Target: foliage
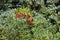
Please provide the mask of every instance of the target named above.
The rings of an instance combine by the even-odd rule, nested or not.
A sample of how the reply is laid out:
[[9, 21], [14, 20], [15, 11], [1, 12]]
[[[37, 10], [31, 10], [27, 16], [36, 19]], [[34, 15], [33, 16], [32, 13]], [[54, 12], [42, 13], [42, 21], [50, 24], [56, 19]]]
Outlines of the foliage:
[[60, 40], [60, 12], [58, 12], [58, 14], [53, 10], [48, 9], [47, 7], [43, 6], [42, 7], [38, 12], [35, 10], [30, 11], [32, 10], [28, 7], [23, 7], [25, 6], [13, 9], [9, 9], [5, 11], [0, 11], [0, 40]]

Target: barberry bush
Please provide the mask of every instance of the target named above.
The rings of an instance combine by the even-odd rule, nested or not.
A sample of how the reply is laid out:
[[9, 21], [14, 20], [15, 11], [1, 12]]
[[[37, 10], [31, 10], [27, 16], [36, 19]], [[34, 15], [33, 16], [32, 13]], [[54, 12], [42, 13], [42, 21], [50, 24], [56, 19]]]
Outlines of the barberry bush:
[[24, 8], [25, 7], [19, 7], [21, 8], [9, 9], [5, 11], [4, 12], [0, 11], [0, 40], [60, 40], [60, 12], [58, 12], [58, 14], [52, 10], [48, 10], [44, 7], [43, 6], [39, 12], [37, 12], [34, 10], [30, 11], [32, 10], [28, 7]]

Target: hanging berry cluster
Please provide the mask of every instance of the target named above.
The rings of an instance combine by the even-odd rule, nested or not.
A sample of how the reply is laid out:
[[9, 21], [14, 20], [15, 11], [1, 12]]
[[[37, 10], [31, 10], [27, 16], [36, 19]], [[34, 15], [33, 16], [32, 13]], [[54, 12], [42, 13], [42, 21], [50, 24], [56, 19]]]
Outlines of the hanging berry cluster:
[[26, 13], [22, 14], [21, 13], [17, 13], [16, 16], [16, 18], [19, 18], [24, 17], [22, 18], [27, 19], [27, 24], [31, 24], [33, 19], [33, 18]]

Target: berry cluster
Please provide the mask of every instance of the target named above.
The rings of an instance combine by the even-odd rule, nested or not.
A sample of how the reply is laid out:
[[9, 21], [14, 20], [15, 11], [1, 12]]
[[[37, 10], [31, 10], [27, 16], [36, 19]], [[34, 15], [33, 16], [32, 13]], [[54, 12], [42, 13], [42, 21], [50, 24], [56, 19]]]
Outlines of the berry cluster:
[[16, 18], [21, 18], [22, 17], [26, 19], [27, 19], [27, 23], [30, 24], [31, 24], [32, 20], [33, 20], [32, 17], [30, 17], [27, 13], [21, 14], [22, 13], [17, 13], [16, 16]]

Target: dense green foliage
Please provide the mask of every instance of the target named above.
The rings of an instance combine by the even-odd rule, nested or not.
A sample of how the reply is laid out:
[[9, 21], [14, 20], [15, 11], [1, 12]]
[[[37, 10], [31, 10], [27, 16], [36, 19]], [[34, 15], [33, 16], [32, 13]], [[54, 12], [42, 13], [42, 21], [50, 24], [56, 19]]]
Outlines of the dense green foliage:
[[[26, 7], [22, 6], [22, 7], [11, 9], [7, 9], [9, 10], [3, 11], [1, 9], [0, 14], [0, 40], [60, 40], [60, 12], [58, 12], [58, 14], [54, 11], [56, 10], [49, 10], [53, 8], [53, 7], [49, 9], [47, 7], [43, 6], [41, 8], [39, 11], [34, 10], [34, 8], [32, 11], [29, 5]], [[26, 13], [27, 14], [33, 19], [31, 24], [28, 24], [27, 21], [27, 17], [26, 19], [22, 17], [21, 18], [17, 18], [16, 15], [17, 14], [19, 14], [17, 13], [22, 14]]]

